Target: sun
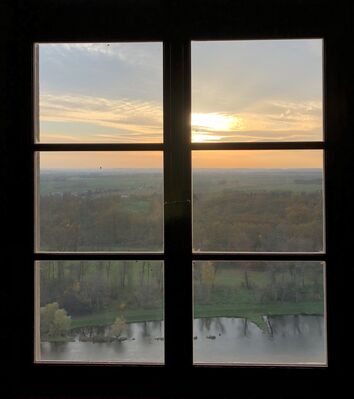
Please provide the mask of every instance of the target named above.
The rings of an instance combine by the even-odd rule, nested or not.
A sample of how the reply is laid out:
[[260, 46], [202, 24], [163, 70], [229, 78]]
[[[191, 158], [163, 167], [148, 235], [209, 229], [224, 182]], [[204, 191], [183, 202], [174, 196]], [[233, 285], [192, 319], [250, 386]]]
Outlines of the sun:
[[214, 134], [214, 133], [207, 134], [201, 133], [196, 132], [192, 131], [192, 141], [196, 143], [211, 142], [219, 141], [223, 139], [225, 137], [223, 136]]
[[216, 141], [221, 140], [224, 136], [221, 134], [224, 132], [228, 132], [241, 129], [241, 118], [234, 115], [223, 114], [219, 113], [192, 113], [192, 122], [193, 142], [199, 142]]
[[233, 116], [215, 113], [192, 113], [192, 127], [204, 128], [208, 130], [217, 131], [227, 131], [231, 129], [234, 124], [235, 117]]

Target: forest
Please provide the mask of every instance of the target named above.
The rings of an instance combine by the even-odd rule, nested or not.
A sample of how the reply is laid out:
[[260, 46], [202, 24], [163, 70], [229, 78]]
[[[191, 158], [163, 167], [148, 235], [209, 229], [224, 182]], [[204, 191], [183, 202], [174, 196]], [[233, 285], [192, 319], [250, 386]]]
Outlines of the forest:
[[[193, 244], [195, 251], [268, 251], [273, 252], [292, 251], [317, 252], [323, 250], [323, 219], [322, 182], [320, 170], [296, 170], [200, 171], [193, 174]], [[163, 251], [163, 189], [162, 174], [153, 170], [149, 172], [120, 171], [94, 172], [42, 171], [40, 178], [40, 196], [38, 217], [40, 229], [40, 249], [47, 251]], [[41, 318], [41, 340], [46, 341], [70, 340], [75, 329], [88, 326], [112, 326], [112, 335], [95, 339], [123, 340], [126, 323], [136, 321], [163, 320], [163, 263], [156, 261], [42, 261], [39, 265], [39, 279]], [[324, 314], [323, 292], [324, 266], [321, 262], [270, 262], [195, 262], [193, 266], [194, 300], [194, 317], [234, 316], [245, 317], [265, 329], [262, 315], [309, 314]]]

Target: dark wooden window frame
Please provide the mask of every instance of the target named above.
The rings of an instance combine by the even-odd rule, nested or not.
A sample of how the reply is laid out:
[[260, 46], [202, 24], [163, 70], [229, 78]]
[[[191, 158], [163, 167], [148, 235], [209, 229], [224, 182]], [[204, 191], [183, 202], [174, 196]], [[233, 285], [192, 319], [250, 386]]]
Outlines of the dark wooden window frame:
[[[317, 1], [269, 1], [253, 0], [249, 2], [215, 1], [165, 2], [156, 0], [115, 2], [110, 0], [95, 3], [91, 1], [59, 1], [47, 2], [38, 0], [32, 2], [16, 1], [16, 7], [9, 12], [16, 28], [9, 41], [14, 47], [7, 52], [17, 61], [6, 72], [14, 81], [4, 83], [12, 91], [5, 109], [12, 120], [4, 126], [8, 133], [4, 154], [6, 177], [9, 182], [9, 209], [16, 213], [15, 219], [9, 220], [9, 236], [18, 238], [16, 244], [10, 240], [6, 249], [14, 265], [21, 261], [23, 273], [13, 288], [18, 295], [13, 299], [14, 309], [25, 306], [24, 316], [16, 325], [15, 336], [19, 342], [16, 357], [23, 384], [17, 391], [37, 392], [110, 393], [166, 389], [166, 381], [175, 381], [174, 390], [184, 389], [177, 381], [210, 381], [222, 379], [226, 390], [236, 381], [279, 381], [323, 383], [338, 378], [346, 378], [353, 372], [351, 361], [353, 350], [344, 345], [348, 330], [342, 324], [350, 310], [350, 283], [354, 268], [347, 265], [344, 279], [342, 274], [351, 241], [346, 228], [353, 218], [350, 212], [350, 198], [345, 186], [351, 178], [353, 143], [353, 117], [349, 112], [354, 97], [350, 94], [353, 65], [347, 52], [352, 45], [352, 6], [324, 5]], [[326, 261], [328, 334], [328, 368], [236, 366], [192, 366], [192, 260], [321, 260]], [[326, 253], [312, 254], [233, 253], [217, 254], [192, 252], [191, 227], [191, 151], [206, 149], [305, 149], [323, 149], [325, 154], [325, 184]], [[323, 38], [324, 47], [324, 142], [306, 143], [190, 143], [188, 119], [191, 104], [190, 59], [190, 41], [197, 40], [291, 39], [297, 38]], [[34, 364], [34, 261], [45, 259], [160, 259], [165, 261], [165, 366], [129, 365]], [[34, 252], [34, 151], [143, 150], [164, 150], [165, 253], [122, 254], [118, 253], [85, 254], [39, 253]], [[164, 43], [164, 144], [101, 144], [33, 144], [35, 119], [34, 110], [33, 45], [37, 42], [67, 42], [141, 41], [160, 41]], [[141, 380], [142, 388], [129, 386], [132, 378]], [[178, 333], [180, 324], [184, 326], [184, 335]], [[205, 387], [205, 392], [212, 392], [210, 387]], [[10, 181], [16, 177], [16, 185]], [[18, 235], [19, 225], [22, 233]]]

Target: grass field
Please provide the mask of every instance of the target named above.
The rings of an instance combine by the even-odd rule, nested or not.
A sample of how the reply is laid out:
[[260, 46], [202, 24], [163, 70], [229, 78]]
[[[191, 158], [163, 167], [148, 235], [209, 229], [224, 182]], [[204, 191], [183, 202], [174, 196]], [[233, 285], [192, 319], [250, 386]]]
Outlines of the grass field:
[[[270, 274], [265, 270], [250, 266], [248, 270], [248, 277], [251, 283], [252, 289], [244, 289], [245, 279], [244, 271], [238, 267], [218, 268], [208, 300], [203, 301], [195, 300], [194, 317], [245, 317], [263, 327], [262, 315], [309, 314], [323, 314], [323, 300], [279, 301], [268, 302], [260, 300], [258, 293], [269, 284]], [[96, 195], [109, 195], [113, 193], [121, 196], [120, 203], [128, 212], [137, 213], [149, 213], [150, 203], [144, 196], [158, 192], [162, 194], [163, 184], [161, 171], [139, 172], [117, 170], [108, 172], [93, 171], [42, 171], [41, 176], [40, 190], [42, 195], [61, 193], [69, 193], [84, 194], [90, 191]], [[218, 196], [221, 192], [229, 190], [254, 191], [286, 191], [303, 192], [320, 191], [322, 187], [322, 172], [318, 169], [291, 169], [287, 170], [197, 170], [193, 176], [195, 193], [207, 196]], [[72, 328], [87, 326], [111, 325], [119, 315], [116, 310], [116, 304], [110, 304], [105, 310], [80, 317], [72, 317]], [[163, 309], [135, 309], [127, 307], [124, 312], [124, 317], [127, 322], [158, 320], [163, 320]], [[310, 272], [305, 272], [304, 284], [312, 284], [312, 276]], [[136, 267], [132, 268], [132, 280], [137, 279], [137, 267], [141, 267], [137, 261]], [[288, 279], [286, 272], [278, 271], [279, 279]], [[116, 248], [109, 247], [107, 250], [125, 250], [121, 247]], [[323, 292], [323, 277], [319, 284]], [[89, 248], [79, 248], [83, 251], [93, 249]], [[96, 266], [92, 262], [92, 271]], [[105, 250], [102, 245], [99, 250]]]
[[[223, 169], [221, 170], [197, 170], [193, 173], [194, 191], [198, 193], [219, 193], [224, 190], [257, 191], [261, 190], [270, 191], [286, 191], [309, 192], [322, 189], [322, 171], [318, 169], [258, 170], [237, 170]], [[140, 172], [138, 170], [134, 172], [121, 170], [107, 172], [69, 171], [53, 171], [49, 172], [44, 170], [40, 176], [40, 191], [42, 196], [57, 193], [76, 193], [113, 191], [125, 195], [141, 194], [145, 195], [160, 192], [162, 193], [163, 181], [162, 171]]]
[[[269, 284], [269, 274], [266, 270], [253, 270], [251, 265], [248, 271], [248, 278], [250, 283], [254, 288], [250, 290], [244, 287], [244, 269], [237, 267], [227, 267], [218, 271], [215, 279], [214, 286], [208, 299], [202, 302], [195, 299], [194, 308], [194, 318], [211, 317], [235, 317], [246, 318], [258, 325], [262, 329], [267, 328], [262, 316], [289, 315], [303, 314], [310, 315], [323, 315], [324, 311], [324, 303], [322, 298], [317, 300], [283, 301], [262, 302], [259, 298], [259, 290]], [[121, 314], [117, 313], [118, 304], [116, 304], [109, 309], [85, 316], [73, 318], [71, 327], [74, 328], [90, 326], [104, 326], [112, 324]], [[123, 316], [127, 322], [133, 322], [163, 320], [163, 308], [143, 309], [132, 309], [126, 308], [123, 313]], [[302, 278], [306, 287], [310, 284], [313, 271], [309, 269]], [[289, 278], [284, 271], [283, 275], [278, 276], [279, 279]], [[259, 268], [259, 263], [254, 266]]]
[[[266, 326], [262, 316], [266, 315], [268, 316], [295, 315], [299, 314], [304, 315], [323, 315], [323, 302], [319, 301], [302, 302], [301, 303], [287, 302], [276, 304], [272, 303], [266, 304], [252, 304], [215, 305], [197, 306], [194, 307], [194, 318], [213, 317], [231, 317], [246, 318], [256, 324], [263, 330]], [[116, 319], [119, 315], [116, 311], [110, 310], [98, 313], [72, 319], [71, 328], [76, 328], [94, 326], [107, 326], [113, 324]], [[124, 312], [124, 317], [126, 322], [159, 321], [163, 320], [163, 309], [145, 309], [143, 310], [128, 310]]]
[[93, 173], [73, 171], [73, 172], [59, 172], [42, 172], [40, 178], [40, 189], [41, 195], [47, 195], [57, 193], [74, 193], [81, 194], [89, 191], [97, 193], [98, 192], [113, 191], [124, 195], [130, 195], [142, 193], [146, 194], [162, 192], [162, 173], [152, 172], [138, 173], [124, 172], [113, 174], [108, 174], [97, 172]]
[[193, 173], [194, 191], [198, 194], [217, 194], [224, 190], [253, 191], [283, 191], [306, 192], [318, 191], [322, 189], [322, 172], [318, 169], [303, 170], [301, 169], [277, 170], [248, 170], [244, 171], [236, 170], [223, 169], [221, 170], [198, 170]]

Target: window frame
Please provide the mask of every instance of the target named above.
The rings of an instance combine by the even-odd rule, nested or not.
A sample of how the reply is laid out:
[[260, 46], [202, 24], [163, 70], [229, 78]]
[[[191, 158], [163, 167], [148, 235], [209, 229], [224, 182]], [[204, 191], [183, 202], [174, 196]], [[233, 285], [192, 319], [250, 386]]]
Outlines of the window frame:
[[[12, 201], [8, 208], [16, 213], [16, 223], [11, 219], [9, 226], [10, 237], [16, 237], [16, 226], [22, 226], [22, 233], [16, 244], [9, 240], [8, 251], [14, 258], [14, 264], [20, 262], [24, 265], [22, 278], [15, 290], [21, 294], [14, 301], [15, 310], [24, 300], [26, 312], [22, 322], [25, 326], [25, 337], [18, 331], [14, 334], [21, 342], [17, 351], [23, 383], [23, 388], [33, 392], [51, 392], [57, 381], [62, 380], [62, 392], [117, 392], [115, 377], [117, 372], [126, 379], [139, 375], [144, 385], [156, 392], [161, 388], [148, 382], [155, 379], [193, 378], [196, 382], [200, 379], [223, 378], [227, 387], [231, 387], [235, 378], [242, 379], [277, 381], [282, 377], [286, 381], [320, 381], [349, 375], [353, 369], [351, 363], [351, 349], [344, 348], [342, 341], [346, 336], [345, 328], [340, 324], [350, 310], [350, 278], [353, 274], [353, 267], [347, 270], [348, 277], [344, 282], [337, 266], [343, 263], [350, 247], [350, 240], [344, 233], [346, 225], [352, 221], [349, 211], [350, 198], [345, 189], [345, 182], [350, 180], [351, 153], [353, 149], [353, 118], [348, 111], [354, 101], [348, 90], [353, 80], [351, 73], [353, 63], [348, 56], [348, 49], [353, 43], [350, 33], [352, 9], [327, 7], [319, 8], [315, 0], [305, 3], [292, 0], [285, 5], [273, 0], [263, 6], [260, 0], [241, 5], [241, 10], [226, 0], [219, 3], [208, 1], [203, 4], [197, 1], [183, 7], [174, 4], [168, 7], [151, 0], [136, 10], [127, 0], [118, 5], [112, 0], [100, 5], [89, 3], [84, 12], [84, 21], [77, 23], [82, 13], [82, 4], [45, 4], [38, 1], [30, 11], [25, 7], [16, 8], [17, 31], [14, 35], [14, 48], [9, 51], [16, 61], [14, 71], [9, 67], [7, 76], [16, 80], [6, 109], [20, 135], [14, 137], [12, 124], [7, 130], [9, 139], [6, 163], [7, 177], [18, 177], [18, 188], [10, 183]], [[165, 78], [165, 84], [173, 85], [173, 79], [185, 79], [187, 53], [185, 49], [190, 40], [211, 40], [324, 38], [324, 93], [325, 193], [326, 247], [328, 330], [328, 353], [329, 363], [327, 368], [291, 368], [284, 366], [280, 368], [249, 366], [243, 367], [191, 366], [192, 340], [182, 340], [178, 346], [169, 337], [177, 321], [166, 319], [165, 338], [166, 350], [166, 367], [131, 366], [71, 365], [33, 364], [34, 331], [33, 326], [34, 292], [34, 274], [33, 263], [37, 258], [34, 254], [34, 189], [33, 131], [34, 121], [32, 95], [34, 91], [32, 46], [34, 42], [56, 41], [61, 42], [69, 41], [78, 42], [84, 37], [86, 42], [123, 41], [161, 41], [174, 43], [175, 51], [169, 53], [171, 81]], [[179, 276], [181, 282], [192, 274], [192, 259], [202, 259], [205, 254], [192, 254], [191, 248], [174, 246], [165, 247], [165, 256], [171, 267], [165, 265], [166, 315], [175, 305], [173, 296], [178, 289], [168, 284], [172, 267], [184, 261], [187, 266]], [[176, 224], [172, 225], [174, 214], [179, 214], [178, 233], [192, 234], [186, 215], [190, 214], [190, 206], [182, 195], [183, 206], [174, 203], [170, 212], [165, 206], [165, 235], [176, 235]], [[178, 95], [181, 106], [176, 108], [171, 104], [177, 98], [164, 99], [164, 113], [173, 112], [177, 115], [183, 115], [190, 104], [190, 94], [182, 90]], [[184, 312], [179, 310], [178, 315], [189, 322], [185, 336], [191, 331], [192, 308]], [[181, 308], [192, 301], [192, 284], [185, 288]], [[166, 140], [178, 140], [173, 132], [189, 128], [175, 124]], [[128, 11], [134, 14], [135, 20], [128, 18], [124, 21], [118, 16]], [[180, 135], [174, 151], [185, 143], [186, 135]], [[177, 63], [173, 60], [184, 52], [186, 61]], [[121, 392], [131, 392], [132, 388], [123, 382]], [[18, 210], [19, 198], [26, 198], [26, 205]], [[85, 375], [85, 387], [74, 380]], [[275, 258], [285, 260], [287, 255], [279, 254]], [[252, 259], [259, 259], [264, 255], [252, 254]], [[172, 171], [170, 175], [178, 179], [177, 173]], [[337, 301], [345, 305], [338, 310]], [[188, 78], [184, 85], [191, 87]], [[91, 31], [94, 21], [98, 25]], [[121, 23], [117, 31], [117, 19]], [[164, 187], [172, 192], [173, 188]], [[258, 12], [253, 14], [255, 6]]]

